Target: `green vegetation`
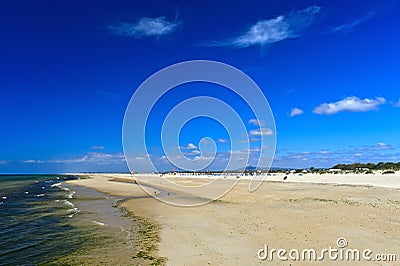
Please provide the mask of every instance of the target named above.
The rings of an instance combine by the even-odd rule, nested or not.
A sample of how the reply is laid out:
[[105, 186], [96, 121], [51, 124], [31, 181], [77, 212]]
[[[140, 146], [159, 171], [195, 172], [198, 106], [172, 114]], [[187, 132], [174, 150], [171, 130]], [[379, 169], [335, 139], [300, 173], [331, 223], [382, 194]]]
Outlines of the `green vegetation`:
[[338, 164], [332, 167], [332, 168], [336, 169], [347, 170], [351, 170], [353, 171], [361, 169], [376, 170], [392, 170], [396, 171], [400, 170], [400, 162], [396, 163], [390, 162], [380, 162], [376, 164], [370, 163], [363, 163], [343, 164]]
[[117, 203], [119, 207], [123, 212], [123, 217], [128, 217], [132, 219], [137, 222], [136, 225], [137, 226], [136, 231], [137, 232], [136, 247], [140, 249], [132, 258], [135, 259], [141, 259], [143, 264], [158, 265], [165, 265], [166, 261], [165, 258], [154, 256], [156, 255], [152, 255], [157, 252], [157, 246], [160, 240], [159, 237], [160, 230], [160, 226], [156, 223], [152, 222], [148, 219], [138, 216], [124, 207], [119, 206], [123, 201]]

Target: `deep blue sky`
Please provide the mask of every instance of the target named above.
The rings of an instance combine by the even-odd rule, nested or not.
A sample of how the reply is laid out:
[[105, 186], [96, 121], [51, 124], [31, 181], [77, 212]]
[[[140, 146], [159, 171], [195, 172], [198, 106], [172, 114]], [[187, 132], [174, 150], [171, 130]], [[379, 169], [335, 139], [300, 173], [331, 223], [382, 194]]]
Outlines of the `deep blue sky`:
[[[144, 1], [140, 3], [136, 1], [38, 1], [3, 1], [0, 5], [0, 173], [96, 171], [127, 171], [122, 152], [121, 130], [125, 109], [136, 88], [153, 73], [169, 65], [187, 60], [204, 59], [220, 61], [236, 67], [250, 76], [262, 89], [270, 104], [276, 123], [277, 151], [274, 165], [281, 167], [329, 167], [336, 163], [392, 161], [400, 161], [400, 31], [400, 5], [398, 1], [198, 1]], [[225, 133], [217, 124], [215, 129], [203, 135], [194, 129], [203, 126], [211, 128], [207, 121], [195, 121], [194, 126], [182, 132], [181, 145], [192, 151], [197, 150], [198, 142], [204, 136], [225, 139]], [[150, 150], [157, 156], [163, 156], [157, 141], [149, 141]], [[216, 90], [199, 87], [197, 92], [212, 94]], [[221, 140], [219, 148], [222, 153], [230, 148]], [[188, 96], [177, 91], [173, 98]], [[245, 108], [238, 103], [237, 108], [245, 113]]]

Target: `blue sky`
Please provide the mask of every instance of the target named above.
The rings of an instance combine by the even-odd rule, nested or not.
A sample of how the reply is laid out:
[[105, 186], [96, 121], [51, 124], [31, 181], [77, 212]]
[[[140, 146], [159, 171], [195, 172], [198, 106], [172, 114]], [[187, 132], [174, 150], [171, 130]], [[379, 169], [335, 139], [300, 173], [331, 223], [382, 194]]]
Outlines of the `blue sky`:
[[[337, 163], [395, 161], [400, 161], [400, 53], [399, 2], [395, 1], [179, 1], [99, 1], [82, 3], [78, 1], [9, 1], [2, 3], [0, 10], [0, 126], [0, 173], [98, 171], [126, 171], [121, 136], [124, 112], [132, 95], [144, 80], [162, 68], [183, 61], [201, 59], [220, 61], [240, 69], [257, 83], [267, 97], [275, 118], [277, 146], [274, 167], [329, 167]], [[218, 123], [199, 119], [183, 129], [180, 144], [189, 156], [198, 153], [200, 140], [208, 136], [214, 139], [221, 157], [230, 149], [226, 133]], [[152, 117], [147, 144], [151, 155], [155, 160], [162, 159], [163, 154], [158, 139], [163, 118], [157, 114], [167, 113], [173, 103], [191, 96], [190, 90], [177, 89]], [[227, 99], [226, 92], [206, 85], [193, 85], [195, 94]], [[249, 136], [255, 133], [249, 112], [240, 101], [232, 100], [248, 128]], [[251, 143], [251, 149], [256, 151], [262, 149], [256, 141]], [[160, 164], [160, 170], [169, 170], [172, 166]]]

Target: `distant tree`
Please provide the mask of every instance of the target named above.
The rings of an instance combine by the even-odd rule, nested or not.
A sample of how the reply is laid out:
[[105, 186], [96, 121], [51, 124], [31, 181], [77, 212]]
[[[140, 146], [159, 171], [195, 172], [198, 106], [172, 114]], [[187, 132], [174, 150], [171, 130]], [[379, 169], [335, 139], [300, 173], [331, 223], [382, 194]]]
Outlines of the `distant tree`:
[[380, 162], [376, 164], [370, 163], [363, 163], [343, 164], [337, 164], [331, 168], [344, 170], [359, 171], [363, 171], [364, 169], [375, 170], [393, 170], [395, 171], [400, 170], [400, 162], [396, 163], [392, 162]]

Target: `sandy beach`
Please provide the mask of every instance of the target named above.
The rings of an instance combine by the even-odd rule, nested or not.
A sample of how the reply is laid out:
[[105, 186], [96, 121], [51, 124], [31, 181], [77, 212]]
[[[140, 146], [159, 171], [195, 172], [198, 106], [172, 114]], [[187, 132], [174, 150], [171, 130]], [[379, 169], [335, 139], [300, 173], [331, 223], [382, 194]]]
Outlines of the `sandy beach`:
[[[256, 192], [248, 193], [249, 180], [243, 179], [231, 191], [221, 198], [208, 204], [196, 207], [179, 207], [170, 205], [155, 199], [147, 194], [135, 183], [131, 175], [113, 174], [97, 174], [88, 179], [68, 181], [68, 183], [92, 188], [99, 191], [130, 198], [121, 205], [138, 216], [143, 217], [160, 226], [160, 241], [155, 256], [164, 257], [166, 265], [333, 265], [339, 262], [349, 265], [396, 265], [400, 260], [400, 178], [399, 174], [386, 176], [376, 175], [355, 175], [351, 176], [337, 175], [290, 175], [284, 183], [280, 175], [269, 177]], [[338, 249], [337, 239], [344, 238], [347, 243], [346, 249], [371, 250], [371, 261], [367, 261], [362, 258], [358, 261], [343, 261], [330, 259], [326, 253], [324, 258], [318, 261], [301, 260], [295, 261], [286, 253], [287, 260], [281, 260], [275, 253], [272, 259], [269, 255], [264, 261], [258, 257], [265, 254], [258, 251], [267, 245], [269, 249], [300, 250], [313, 249], [319, 252], [330, 247]], [[169, 190], [167, 184], [160, 182], [159, 176], [138, 176], [137, 178], [146, 179], [156, 193]], [[187, 185], [197, 185], [209, 181], [209, 179], [176, 177], [173, 181]], [[376, 261], [376, 255], [396, 254], [396, 261]], [[170, 197], [188, 197], [184, 193], [174, 190]]]

